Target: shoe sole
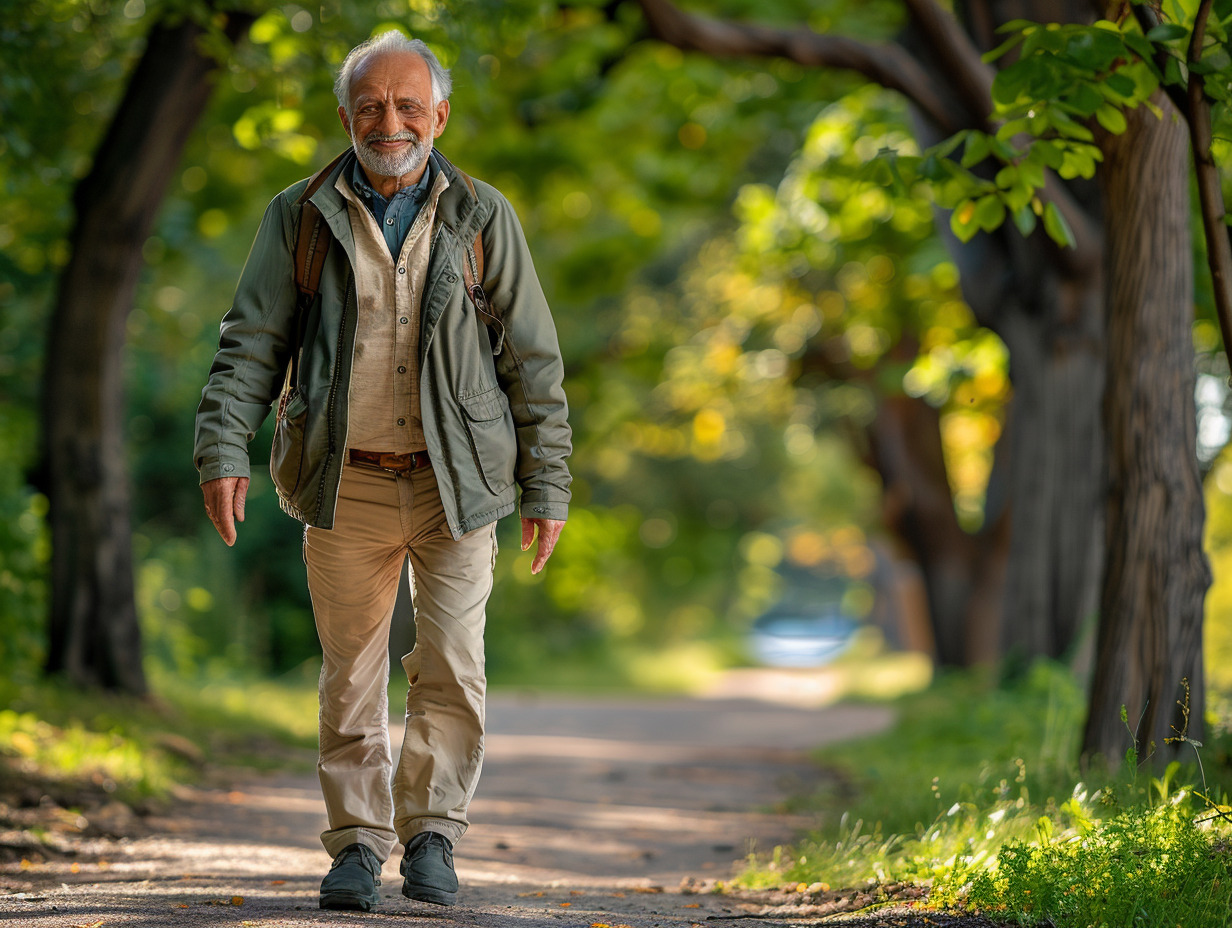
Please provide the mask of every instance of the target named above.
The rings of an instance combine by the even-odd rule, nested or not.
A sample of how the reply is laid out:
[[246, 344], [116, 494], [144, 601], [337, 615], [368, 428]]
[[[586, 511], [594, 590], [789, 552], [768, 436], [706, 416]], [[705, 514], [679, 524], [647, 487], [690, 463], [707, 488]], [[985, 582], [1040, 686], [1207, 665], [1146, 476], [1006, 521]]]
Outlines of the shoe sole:
[[349, 892], [334, 892], [320, 897], [319, 908], [333, 910], [347, 910], [368, 912], [381, 901], [379, 894], [369, 897]]
[[402, 894], [406, 897], [413, 900], [443, 906], [452, 906], [456, 904], [457, 892], [448, 892], [437, 888], [403, 883]]

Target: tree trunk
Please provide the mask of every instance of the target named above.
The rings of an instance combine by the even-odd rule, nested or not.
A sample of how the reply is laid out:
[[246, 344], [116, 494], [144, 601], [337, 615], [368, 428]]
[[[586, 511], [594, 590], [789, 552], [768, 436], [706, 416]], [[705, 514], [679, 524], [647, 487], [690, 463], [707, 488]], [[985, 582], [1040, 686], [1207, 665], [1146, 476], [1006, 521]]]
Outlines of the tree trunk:
[[[1130, 112], [1127, 132], [1101, 139], [1105, 161], [1099, 175], [1105, 201], [1108, 361], [1104, 411], [1108, 438], [1110, 491], [1107, 515], [1107, 557], [1101, 603], [1097, 662], [1083, 744], [1084, 755], [1102, 755], [1115, 766], [1132, 744], [1142, 759], [1153, 753], [1161, 761], [1177, 750], [1165, 742], [1183, 733], [1201, 739], [1204, 688], [1201, 643], [1204, 594], [1211, 578], [1202, 547], [1204, 505], [1197, 463], [1192, 334], [1193, 290], [1187, 133], [1169, 102], [1156, 95], [1165, 112], [1161, 120], [1142, 108]], [[1128, 712], [1128, 728], [1121, 720], [1122, 707]]]
[[[1064, 279], [1056, 272], [1039, 266], [1038, 253], [1034, 261], [1022, 254], [1010, 268], [1015, 292], [1032, 296], [1025, 302], [1008, 295], [995, 327], [1009, 348], [1013, 395], [1004, 432], [1012, 462], [1009, 489], [1012, 528], [1001, 640], [1003, 654], [1014, 658], [1061, 657], [1071, 649], [1085, 621], [1096, 613], [1103, 548], [1103, 511], [1106, 480], [1100, 411], [1104, 385], [1102, 281], [1098, 266], [1084, 279]], [[1038, 237], [1030, 242], [1036, 252], [1051, 247]]]
[[[88, 174], [75, 190], [76, 223], [71, 236], [71, 258], [61, 277], [48, 343], [44, 390], [44, 449], [48, 470], [52, 547], [52, 589], [47, 672], [64, 672], [74, 683], [141, 693], [146, 691], [135, 602], [128, 487], [123, 432], [122, 362], [127, 318], [143, 264], [142, 250], [190, 132], [203, 114], [217, 62], [199, 51], [203, 28], [186, 19], [172, 25], [156, 23]], [[232, 39], [253, 20], [247, 15], [231, 15], [225, 30]]]
[[904, 395], [881, 398], [875, 419], [869, 428], [870, 462], [883, 479], [883, 517], [887, 526], [898, 536], [919, 565], [925, 588], [937, 662], [945, 666], [963, 666], [997, 659], [1001, 598], [1008, 551], [1007, 520], [994, 516], [978, 535], [967, 534], [958, 523], [944, 460], [938, 411], [922, 400]]

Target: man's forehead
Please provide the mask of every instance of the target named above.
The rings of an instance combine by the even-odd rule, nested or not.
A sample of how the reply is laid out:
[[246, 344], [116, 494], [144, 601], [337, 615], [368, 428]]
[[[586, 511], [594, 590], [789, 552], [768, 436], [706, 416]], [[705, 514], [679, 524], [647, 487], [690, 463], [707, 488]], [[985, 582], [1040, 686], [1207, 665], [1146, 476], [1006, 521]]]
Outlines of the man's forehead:
[[388, 91], [396, 89], [403, 93], [431, 94], [431, 76], [426, 61], [417, 54], [407, 51], [376, 52], [365, 58], [354, 70], [350, 86], [352, 98], [373, 94], [384, 96]]

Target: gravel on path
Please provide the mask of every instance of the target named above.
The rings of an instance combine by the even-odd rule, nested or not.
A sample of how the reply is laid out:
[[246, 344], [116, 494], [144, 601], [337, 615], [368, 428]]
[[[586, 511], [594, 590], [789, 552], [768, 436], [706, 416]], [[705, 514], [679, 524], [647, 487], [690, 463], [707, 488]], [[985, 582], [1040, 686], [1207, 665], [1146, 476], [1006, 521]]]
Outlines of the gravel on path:
[[181, 790], [174, 805], [141, 821], [134, 836], [76, 838], [51, 860], [0, 863], [0, 925], [27, 928], [162, 928], [166, 926], [328, 926], [408, 920], [417, 928], [688, 928], [692, 926], [804, 924], [800, 921], [768, 919], [759, 906], [703, 890], [728, 877], [749, 851], [787, 842], [810, 821], [784, 811], [785, 801], [820, 784], [826, 777], [806, 753], [821, 744], [879, 730], [891, 722], [890, 710], [874, 706], [798, 708], [744, 699], [593, 699], [498, 692], [489, 698], [485, 770], [471, 812], [472, 826], [456, 851], [461, 890], [459, 906], [441, 909], [401, 897], [397, 850], [383, 868], [383, 904], [371, 914], [323, 912], [316, 907], [319, 882], [329, 863], [317, 837], [325, 826], [323, 806], [313, 773], [241, 774], [231, 782]]

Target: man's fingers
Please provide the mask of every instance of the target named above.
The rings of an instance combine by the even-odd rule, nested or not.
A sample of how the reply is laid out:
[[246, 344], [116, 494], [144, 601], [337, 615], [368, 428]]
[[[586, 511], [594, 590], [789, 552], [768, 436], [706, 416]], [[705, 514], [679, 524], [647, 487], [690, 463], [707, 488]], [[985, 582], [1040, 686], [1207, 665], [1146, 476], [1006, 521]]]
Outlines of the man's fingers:
[[539, 530], [539, 541], [535, 559], [532, 564], [532, 574], [536, 574], [543, 569], [551, 555], [565, 523], [563, 521], [549, 520], [535, 520]]
[[521, 544], [521, 550], [525, 551], [528, 550], [534, 538], [535, 532], [535, 521], [523, 518], [521, 522], [522, 529]]
[[[243, 482], [243, 492], [246, 497], [247, 478], [226, 477], [208, 481], [202, 485], [205, 508], [208, 515], [223, 541], [229, 546], [233, 545], [236, 539], [235, 520], [235, 508], [237, 504], [237, 485]], [[238, 501], [242, 511], [242, 501]]]
[[249, 485], [249, 477], [239, 478], [235, 488], [234, 513], [236, 521], [243, 522], [245, 518], [246, 497]]

